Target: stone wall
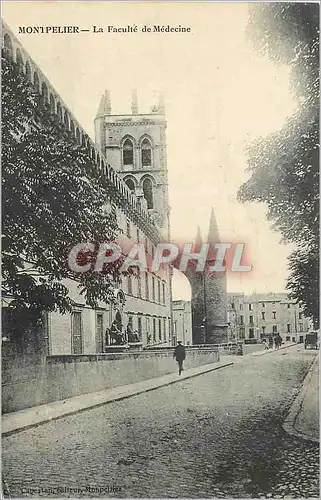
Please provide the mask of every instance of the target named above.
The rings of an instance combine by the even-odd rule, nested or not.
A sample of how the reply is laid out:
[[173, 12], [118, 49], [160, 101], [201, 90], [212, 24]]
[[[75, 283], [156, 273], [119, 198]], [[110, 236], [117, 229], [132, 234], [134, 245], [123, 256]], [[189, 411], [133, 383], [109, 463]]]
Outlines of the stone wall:
[[[175, 372], [177, 368], [173, 355], [173, 349], [168, 349], [159, 350], [155, 349], [150, 351], [118, 353], [94, 355], [71, 355], [49, 356], [42, 362], [36, 362], [31, 358], [4, 359], [2, 363], [2, 405], [3, 413], [16, 411], [31, 407], [56, 401], [87, 393], [129, 384]], [[219, 361], [218, 349], [211, 349], [187, 349], [187, 355], [185, 365], [186, 369], [210, 363]]]

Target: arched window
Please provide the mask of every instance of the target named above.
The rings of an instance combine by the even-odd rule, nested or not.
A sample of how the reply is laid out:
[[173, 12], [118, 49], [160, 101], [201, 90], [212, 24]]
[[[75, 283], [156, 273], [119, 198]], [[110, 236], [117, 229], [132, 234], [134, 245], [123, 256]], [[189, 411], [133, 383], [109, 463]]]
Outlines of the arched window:
[[125, 181], [129, 189], [133, 192], [135, 191], [135, 185], [133, 180], [132, 179], [128, 179]]
[[23, 72], [24, 70], [24, 65], [20, 49], [18, 48], [17, 47], [16, 54], [16, 61], [20, 72]]
[[47, 86], [45, 82], [43, 82], [42, 85], [42, 98], [44, 103], [47, 104], [48, 102], [48, 90]]
[[39, 78], [37, 72], [34, 72], [34, 79], [33, 77], [34, 86], [37, 92], [39, 92]]
[[6, 53], [12, 57], [13, 53], [13, 49], [11, 40], [10, 36], [6, 33], [4, 36], [4, 48]]
[[61, 122], [62, 118], [62, 110], [60, 102], [58, 102], [57, 105], [57, 113], [58, 121]]
[[55, 113], [56, 112], [56, 108], [55, 101], [54, 97], [52, 93], [50, 93], [50, 108], [52, 113]]
[[141, 163], [142, 167], [150, 167], [152, 163], [152, 154], [150, 141], [146, 138], [142, 141], [141, 148]]
[[123, 164], [124, 166], [133, 165], [134, 163], [134, 153], [133, 144], [131, 140], [127, 138], [124, 143], [123, 146]]
[[29, 62], [27, 60], [25, 67], [25, 73], [28, 80], [29, 81], [31, 81], [31, 70]]
[[143, 182], [143, 188], [144, 198], [146, 199], [147, 203], [147, 207], [148, 209], [152, 209], [153, 207], [153, 192], [152, 181], [148, 178], [146, 178]]
[[75, 130], [74, 123], [72, 120], [70, 123], [70, 128], [73, 139], [75, 136]]
[[64, 115], [63, 113], [64, 119], [63, 118], [64, 124], [68, 131], [69, 129], [69, 118], [67, 110], [64, 110]]

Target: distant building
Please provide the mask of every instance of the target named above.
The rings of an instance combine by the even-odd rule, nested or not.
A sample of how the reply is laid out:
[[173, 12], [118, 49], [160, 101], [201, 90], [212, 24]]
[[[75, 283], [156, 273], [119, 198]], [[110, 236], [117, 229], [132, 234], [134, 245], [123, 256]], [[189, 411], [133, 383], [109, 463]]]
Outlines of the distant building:
[[228, 293], [228, 313], [229, 331], [235, 340], [254, 339], [260, 340], [279, 333], [284, 341], [303, 342], [304, 337], [310, 328], [310, 319], [304, 316], [301, 306], [294, 300], [288, 298], [287, 294], [283, 293], [255, 294], [248, 296], [241, 294], [236, 294]]
[[192, 322], [191, 301], [177, 300], [173, 302], [173, 334], [176, 339], [182, 341], [184, 345], [193, 345], [192, 330]]

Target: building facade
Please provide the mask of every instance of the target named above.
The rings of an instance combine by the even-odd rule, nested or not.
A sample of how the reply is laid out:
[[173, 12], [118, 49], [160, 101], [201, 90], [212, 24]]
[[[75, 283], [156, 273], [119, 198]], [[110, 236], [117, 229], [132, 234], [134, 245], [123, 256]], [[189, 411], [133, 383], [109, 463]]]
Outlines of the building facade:
[[174, 300], [173, 303], [173, 334], [177, 340], [181, 340], [184, 345], [193, 345], [192, 330], [192, 319], [191, 302], [182, 300]]
[[[148, 262], [152, 259], [157, 244], [169, 235], [169, 217], [165, 133], [166, 125], [164, 104], [161, 98], [159, 105], [148, 114], [139, 115], [134, 94], [131, 115], [111, 116], [108, 93], [104, 95], [95, 121], [96, 143], [92, 141], [57, 92], [5, 23], [3, 29], [3, 47], [7, 56], [12, 58], [26, 78], [50, 108], [51, 113], [59, 120], [70, 133], [71, 139], [87, 148], [88, 152], [102, 174], [105, 183], [112, 187], [111, 195], [104, 200], [107, 209], [115, 211], [120, 230], [118, 242], [122, 248], [129, 248], [135, 243], [143, 243]], [[171, 308], [171, 272], [169, 268], [156, 273], [139, 271], [136, 276], [125, 277], [121, 282], [115, 284], [115, 304], [98, 303], [98, 308], [94, 310], [87, 306], [83, 296], [79, 292], [76, 281], [64, 280], [74, 304], [73, 312], [69, 314], [50, 313], [47, 318], [46, 341], [46, 354], [75, 354], [104, 352], [106, 345], [111, 343], [110, 328], [115, 325], [124, 332], [130, 324], [133, 331], [144, 345], [171, 344], [172, 315]], [[10, 303], [10, 297], [3, 302], [4, 307]]]
[[284, 341], [302, 342], [305, 335], [310, 329], [310, 320], [304, 316], [301, 306], [294, 300], [288, 298], [287, 294], [278, 293], [262, 294], [255, 294], [248, 296], [241, 294], [234, 294], [228, 293], [228, 306], [229, 328], [231, 338], [236, 340], [251, 339], [261, 340], [275, 335], [279, 333]]

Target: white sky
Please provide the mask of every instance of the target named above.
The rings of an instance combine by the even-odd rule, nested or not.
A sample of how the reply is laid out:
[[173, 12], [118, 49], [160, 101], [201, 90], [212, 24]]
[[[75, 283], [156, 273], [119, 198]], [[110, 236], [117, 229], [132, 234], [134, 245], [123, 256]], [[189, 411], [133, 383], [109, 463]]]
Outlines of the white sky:
[[[220, 3], [58, 2], [15, 2], [10, 0], [2, 3], [4, 19], [89, 134], [93, 139], [93, 122], [101, 95], [106, 88], [110, 90], [113, 113], [130, 113], [131, 90], [137, 87], [140, 112], [148, 112], [158, 90], [165, 93], [167, 125], [167, 145], [172, 239], [189, 241], [194, 237], [198, 223], [206, 238], [211, 209], [214, 205], [222, 242], [243, 242], [247, 244], [253, 271], [242, 278], [228, 276], [228, 291], [251, 293], [279, 292], [284, 290], [287, 268], [286, 259], [293, 247], [280, 245], [280, 235], [272, 231], [265, 217], [265, 207], [256, 203], [241, 205], [235, 200], [238, 186], [247, 178], [244, 147], [257, 136], [264, 136], [282, 127], [286, 118], [292, 114], [296, 104], [289, 93], [289, 67], [274, 66], [271, 61], [256, 54], [245, 36], [248, 12], [247, 3]], [[78, 35], [18, 35], [18, 26], [76, 25], [90, 29], [93, 25], [105, 27], [104, 34], [83, 33]], [[131, 33], [107, 34], [107, 25], [124, 26], [137, 24], [137, 26], [163, 24], [190, 26], [192, 33]], [[190, 293], [185, 277], [174, 280], [173, 297], [189, 299]]]

